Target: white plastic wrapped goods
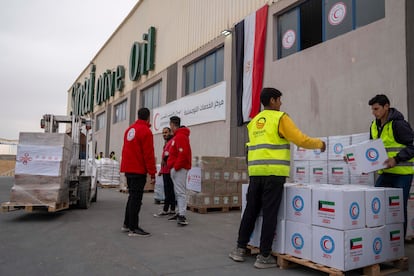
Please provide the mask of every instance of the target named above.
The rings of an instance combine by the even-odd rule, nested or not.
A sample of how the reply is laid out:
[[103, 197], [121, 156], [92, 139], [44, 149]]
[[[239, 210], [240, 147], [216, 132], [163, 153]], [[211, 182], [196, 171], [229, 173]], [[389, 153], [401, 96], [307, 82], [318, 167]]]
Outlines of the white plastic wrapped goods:
[[100, 158], [102, 159], [95, 160], [95, 161], [97, 165], [97, 179], [101, 185], [119, 185], [120, 183], [120, 166], [119, 161], [108, 158]]
[[37, 175], [52, 176], [58, 176], [62, 175], [62, 164], [64, 147], [55, 146], [26, 145], [19, 144], [17, 150], [16, 161], [15, 174]]

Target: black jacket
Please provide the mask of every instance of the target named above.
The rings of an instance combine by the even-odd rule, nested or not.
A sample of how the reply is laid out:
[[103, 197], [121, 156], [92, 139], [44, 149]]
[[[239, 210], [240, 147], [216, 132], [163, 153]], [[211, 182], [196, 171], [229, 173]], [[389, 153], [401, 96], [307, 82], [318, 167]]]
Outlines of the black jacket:
[[[393, 121], [392, 128], [393, 128], [394, 138], [397, 142], [406, 146], [406, 147], [399, 152], [396, 157], [394, 157], [397, 163], [406, 161], [414, 157], [414, 144], [413, 146], [414, 138], [414, 134], [412, 129], [409, 123], [404, 120], [404, 115], [394, 108], [390, 108], [388, 118], [386, 123]], [[376, 124], [378, 129], [378, 135], [380, 136], [382, 131], [381, 124], [380, 120], [376, 120]], [[370, 139], [372, 139], [372, 133], [370, 133]]]

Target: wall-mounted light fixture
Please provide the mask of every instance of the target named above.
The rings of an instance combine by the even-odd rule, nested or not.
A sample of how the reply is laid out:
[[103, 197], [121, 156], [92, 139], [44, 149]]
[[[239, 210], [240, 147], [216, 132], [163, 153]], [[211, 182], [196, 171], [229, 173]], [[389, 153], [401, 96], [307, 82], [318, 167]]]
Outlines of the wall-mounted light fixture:
[[227, 29], [224, 30], [220, 33], [224, 36], [227, 36], [231, 34], [231, 30]]

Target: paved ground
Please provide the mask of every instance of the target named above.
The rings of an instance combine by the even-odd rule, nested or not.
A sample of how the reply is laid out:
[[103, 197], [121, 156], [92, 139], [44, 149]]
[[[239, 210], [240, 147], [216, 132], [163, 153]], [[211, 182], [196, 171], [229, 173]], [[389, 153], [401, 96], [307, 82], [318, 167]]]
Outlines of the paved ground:
[[[162, 206], [154, 204], [153, 193], [145, 193], [141, 215], [142, 227], [153, 234], [150, 238], [130, 237], [120, 231], [127, 195], [114, 189], [99, 189], [98, 201], [88, 210], [71, 209], [56, 213], [18, 211], [0, 214], [0, 275], [276, 275], [322, 275], [319, 272], [301, 267], [284, 270], [277, 268], [258, 270], [253, 267], [254, 257], [249, 258], [245, 263], [236, 263], [227, 257], [234, 244], [240, 219], [240, 211], [233, 211], [226, 213], [217, 213], [201, 214], [188, 212], [189, 225], [181, 228], [173, 222], [151, 216]], [[13, 178], [0, 176], [0, 202], [8, 201]], [[410, 259], [410, 270], [396, 275], [414, 275], [414, 244], [406, 244], [406, 254]], [[352, 271], [346, 275], [358, 275], [360, 271]]]

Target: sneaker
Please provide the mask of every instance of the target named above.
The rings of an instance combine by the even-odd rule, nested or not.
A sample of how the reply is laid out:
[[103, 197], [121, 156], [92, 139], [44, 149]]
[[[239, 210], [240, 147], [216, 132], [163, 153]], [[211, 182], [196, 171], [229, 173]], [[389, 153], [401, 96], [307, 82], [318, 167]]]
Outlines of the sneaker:
[[165, 211], [162, 211], [156, 214], [153, 214], [154, 217], [164, 217], [168, 215], [169, 215], [169, 213]]
[[276, 260], [273, 256], [269, 254], [270, 255], [266, 257], [262, 256], [264, 255], [258, 254], [256, 260], [254, 264], [254, 267], [261, 269], [276, 267]]
[[178, 216], [178, 214], [176, 214], [171, 217], [167, 219], [170, 221], [177, 220]]
[[237, 248], [234, 249], [229, 255], [230, 258], [237, 262], [244, 262], [247, 255], [247, 251], [246, 249], [237, 247]]
[[171, 210], [167, 213], [170, 215], [176, 215], [176, 214], [175, 210]]
[[121, 228], [121, 231], [124, 232], [129, 232], [129, 228], [125, 225], [124, 224]]
[[178, 215], [177, 220], [177, 224], [180, 225], [184, 225], [182, 226], [188, 225], [188, 222], [185, 216]]
[[145, 231], [141, 228], [138, 227], [138, 228], [133, 231], [129, 231], [128, 236], [133, 237], [138, 236], [145, 237], [149, 237], [151, 234]]

